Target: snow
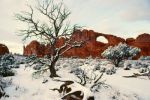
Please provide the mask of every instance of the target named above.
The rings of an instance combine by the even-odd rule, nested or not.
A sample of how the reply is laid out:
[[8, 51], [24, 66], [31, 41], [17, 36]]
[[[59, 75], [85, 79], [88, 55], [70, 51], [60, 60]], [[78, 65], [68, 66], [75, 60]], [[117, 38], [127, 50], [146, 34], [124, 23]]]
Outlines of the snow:
[[149, 86], [150, 84], [150, 80], [141, 79], [137, 78], [123, 78], [122, 76], [132, 75], [133, 73], [137, 73], [137, 70], [136, 69], [132, 69], [128, 71], [126, 71], [122, 69], [118, 70], [116, 74], [112, 75], [110, 76], [112, 77], [107, 76], [102, 78], [105, 78], [107, 80], [106, 83], [112, 86], [113, 87], [114, 87], [120, 91], [127, 93], [136, 94], [141, 98], [145, 100], [149, 100], [150, 98], [150, 90]]
[[[76, 91], [83, 91], [84, 92], [84, 96], [83, 100], [87, 100], [89, 96], [93, 96], [93, 93], [87, 88], [82, 86], [78, 83], [76, 83], [69, 86], [71, 87], [73, 91], [69, 93], [72, 93]], [[66, 93], [66, 95], [67, 95], [67, 94]]]
[[[19, 67], [21, 68], [17, 69], [17, 75], [13, 77], [12, 76], [13, 82], [12, 86], [11, 86], [7, 88], [6, 89], [6, 93], [11, 96], [8, 98], [4, 98], [4, 100], [30, 100], [32, 97], [32, 100], [48, 100], [46, 99], [51, 98], [53, 100], [57, 100], [56, 97], [58, 96], [56, 92], [56, 96], [54, 91], [53, 93], [48, 89], [53, 88], [58, 85], [58, 86], [60, 85], [58, 81], [58, 83], [50, 82], [47, 84], [48, 83], [42, 84], [43, 79], [42, 78], [38, 79], [34, 79], [32, 76], [33, 69], [29, 68], [24, 69], [24, 67]], [[51, 80], [50, 78], [49, 80]]]
[[[88, 85], [84, 87], [77, 83], [80, 80], [72, 73], [70, 73], [71, 69], [77, 67], [83, 69], [90, 75], [95, 67], [96, 66], [101, 66], [101, 60], [93, 59], [69, 59], [65, 58], [67, 59], [60, 59], [57, 65], [58, 65], [57, 68], [60, 69], [56, 72], [62, 77], [59, 79], [64, 80], [70, 80], [75, 81], [75, 84], [70, 85], [74, 91], [80, 90], [84, 92], [85, 94], [84, 100], [86, 100], [89, 95], [94, 95], [95, 99], [96, 100], [150, 100], [150, 81], [149, 79], [145, 77], [137, 78], [126, 78], [121, 76], [126, 76], [131, 75], [134, 73], [139, 73], [138, 69], [132, 68], [130, 69], [132, 70], [123, 70], [123, 68], [118, 68], [115, 74], [110, 75], [104, 74], [101, 80], [99, 81], [104, 81], [105, 79], [105, 84], [109, 86], [107, 87], [103, 87], [99, 89], [99, 92], [94, 92], [92, 93], [88, 87]], [[36, 100], [61, 100], [62, 95], [57, 92], [59, 91], [54, 91], [50, 89], [59, 88], [62, 83], [54, 80], [56, 79], [52, 79], [48, 77], [50, 73], [45, 73], [43, 76], [36, 79], [32, 77], [32, 73], [34, 72], [33, 68], [29, 67], [25, 68], [25, 64], [21, 64], [20, 68], [13, 70], [16, 70], [16, 74], [15, 76], [7, 77], [9, 79], [13, 78], [12, 79], [12, 84], [6, 88], [5, 87], [5, 92], [10, 96], [8, 97], [3, 98], [0, 100], [31, 100], [29, 99]], [[48, 80], [48, 82], [44, 83], [43, 82], [42, 84], [43, 80]], [[95, 71], [96, 74], [99, 74], [99, 71]]]

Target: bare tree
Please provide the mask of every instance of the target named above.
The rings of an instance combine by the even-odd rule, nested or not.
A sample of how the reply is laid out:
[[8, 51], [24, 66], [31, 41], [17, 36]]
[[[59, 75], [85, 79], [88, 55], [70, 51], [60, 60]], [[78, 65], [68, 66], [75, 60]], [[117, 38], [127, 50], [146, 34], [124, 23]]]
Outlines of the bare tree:
[[80, 73], [78, 75], [76, 74], [80, 81], [81, 82], [77, 82], [83, 86], [86, 86], [88, 84], [89, 87], [92, 92], [98, 92], [101, 87], [106, 87], [106, 88], [110, 86], [106, 84], [105, 85], [105, 80], [103, 81], [101, 80], [103, 76], [104, 72], [100, 73], [102, 74], [97, 74], [93, 72], [91, 75], [92, 76], [88, 76], [86, 72], [85, 71], [85, 70], [80, 69], [80, 71], [77, 71]]
[[[41, 39], [42, 40], [46, 41], [49, 45], [50, 44], [51, 51], [50, 58], [50, 63], [48, 68], [50, 72], [50, 77], [58, 77], [57, 73], [56, 75], [55, 65], [61, 55], [68, 50], [74, 47], [77, 47], [82, 46], [80, 45], [84, 43], [81, 41], [74, 41], [70, 38], [69, 38], [72, 34], [78, 27], [76, 25], [72, 26], [67, 22], [67, 20], [70, 14], [71, 14], [69, 10], [65, 7], [62, 1], [58, 3], [54, 3], [54, 0], [39, 0], [38, 2], [38, 6], [34, 8], [32, 7], [34, 6], [29, 6], [30, 10], [30, 12], [23, 12], [19, 14], [16, 14], [17, 21], [18, 20], [28, 24], [28, 28], [24, 30], [20, 30], [21, 35], [23, 35], [25, 40], [30, 37], [34, 37], [34, 36]], [[65, 42], [64, 45], [60, 46], [61, 47], [56, 47], [56, 45], [57, 41], [62, 37], [63, 37]], [[44, 16], [45, 19], [41, 20], [36, 19], [37, 15], [38, 16], [40, 15]], [[46, 22], [43, 21], [46, 19]]]

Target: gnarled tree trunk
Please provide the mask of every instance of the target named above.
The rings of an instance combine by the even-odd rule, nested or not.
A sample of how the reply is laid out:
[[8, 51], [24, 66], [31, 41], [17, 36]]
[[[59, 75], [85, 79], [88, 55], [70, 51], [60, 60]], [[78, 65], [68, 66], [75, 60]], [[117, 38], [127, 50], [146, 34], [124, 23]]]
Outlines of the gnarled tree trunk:
[[50, 65], [49, 66], [50, 76], [51, 78], [55, 77], [59, 77], [56, 73], [56, 68], [55, 70], [56, 65], [55, 67], [57, 60], [58, 62], [59, 56], [55, 56], [57, 57], [52, 60]]
[[53, 61], [49, 67], [50, 72], [50, 76], [51, 78], [56, 77], [58, 77], [57, 73], [56, 75], [56, 71], [55, 67], [56, 61], [54, 61], [54, 63]]

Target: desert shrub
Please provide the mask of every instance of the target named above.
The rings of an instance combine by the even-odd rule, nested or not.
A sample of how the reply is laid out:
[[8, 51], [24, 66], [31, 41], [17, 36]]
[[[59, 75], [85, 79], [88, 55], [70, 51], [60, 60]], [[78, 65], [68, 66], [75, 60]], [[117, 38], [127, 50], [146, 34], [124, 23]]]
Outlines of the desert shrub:
[[137, 61], [133, 60], [128, 60], [124, 62], [124, 68], [136, 68], [134, 69], [147, 68], [149, 65], [150, 67], [150, 63], [148, 61], [144, 61], [144, 62], [140, 60], [135, 60]]
[[46, 57], [42, 58], [38, 58], [36, 55], [33, 55], [26, 57], [25, 62], [25, 66], [28, 67], [33, 67], [33, 69], [38, 70], [39, 69], [40, 70], [42, 66], [45, 66], [43, 65], [47, 62], [43, 61], [47, 58]]
[[106, 70], [106, 68], [102, 67], [98, 70], [101, 72], [105, 72]]
[[111, 75], [116, 73], [116, 69], [114, 68], [110, 69], [107, 69], [106, 72], [107, 75]]
[[5, 93], [2, 87], [0, 85], [0, 98], [4, 96], [5, 94]]
[[126, 70], [131, 68], [132, 67], [132, 63], [129, 62], [131, 61], [125, 61], [124, 64], [124, 69]]
[[30, 55], [32, 56], [28, 56], [25, 60], [25, 67], [31, 67], [36, 71], [32, 73], [34, 74], [32, 74], [34, 78], [38, 78], [44, 74], [44, 72], [47, 72], [49, 64], [50, 64], [50, 58], [49, 60], [48, 56], [44, 56], [43, 58], [39, 58], [36, 56], [34, 55]]
[[25, 62], [26, 56], [18, 54], [13, 54], [16, 61], [15, 60], [16, 65], [25, 64]]
[[111, 75], [116, 73], [116, 69], [114, 65], [112, 64], [108, 64], [104, 67], [101, 68], [105, 68], [105, 72], [107, 75]]
[[29, 64], [30, 66], [31, 62], [33, 64], [38, 61], [36, 60], [38, 59], [36, 55], [32, 55], [27, 57], [26, 56], [25, 63], [25, 64]]
[[13, 65], [15, 62], [14, 56], [11, 54], [6, 54], [2, 56], [1, 55], [0, 64], [0, 75], [4, 77], [10, 76], [14, 76], [14, 71], [11, 69], [16, 65]]
[[95, 68], [94, 70], [97, 70], [101, 72], [102, 74], [103, 72], [106, 73], [107, 75], [111, 75], [116, 73], [116, 70], [115, 65], [108, 61], [101, 61], [101, 63], [98, 63], [100, 64], [96, 67]]
[[100, 72], [96, 73], [96, 71], [89, 74], [89, 73], [81, 69], [76, 70], [76, 74], [75, 72], [76, 76], [81, 80], [79, 82], [77, 82], [83, 86], [89, 87], [92, 92], [99, 92], [99, 88], [100, 89], [103, 87], [108, 88], [109, 87], [106, 83], [105, 85], [105, 81], [100, 79], [103, 77], [103, 71], [101, 74]]
[[150, 60], [150, 56], [142, 56], [138, 59], [141, 60]]
[[4, 79], [2, 78], [4, 77], [0, 77], [0, 98], [4, 96], [9, 96], [5, 93], [4, 89], [10, 85], [12, 84], [12, 79], [6, 79], [8, 80]]
[[130, 57], [130, 59], [135, 56], [140, 52], [140, 49], [136, 47], [132, 47], [126, 44], [121, 43], [119, 44], [118, 45], [113, 47], [111, 46], [107, 49], [101, 54], [102, 56], [103, 57], [109, 60], [117, 67], [118, 67], [120, 62], [126, 59], [129, 59]]
[[12, 70], [5, 68], [7, 67], [4, 67], [0, 68], [0, 75], [4, 77], [10, 76], [14, 76], [15, 74]]
[[2, 55], [0, 61], [2, 65], [11, 65], [15, 63], [15, 59], [13, 55], [11, 54], [4, 54], [6, 55]]
[[72, 73], [76, 75], [82, 75], [80, 74], [84, 71], [80, 68], [75, 68], [73, 69], [72, 69], [70, 73]]
[[43, 65], [41, 64], [35, 64], [33, 67], [34, 70], [40, 70]]
[[148, 71], [147, 68], [140, 68], [139, 71], [140, 73], [144, 73]]
[[136, 60], [127, 60], [126, 62], [125, 60], [124, 67], [125, 68], [130, 68], [128, 69], [132, 68], [139, 69], [137, 70], [141, 73], [150, 73], [150, 65], [149, 61], [144, 61], [138, 60], [134, 61]]

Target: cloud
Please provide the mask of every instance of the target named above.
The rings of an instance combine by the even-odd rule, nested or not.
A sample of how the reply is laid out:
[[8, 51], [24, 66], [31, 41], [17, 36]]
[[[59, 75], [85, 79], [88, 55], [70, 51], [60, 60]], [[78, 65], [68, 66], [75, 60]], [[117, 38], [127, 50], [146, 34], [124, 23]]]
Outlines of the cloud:
[[[63, 0], [66, 5], [71, 12], [70, 21], [73, 24], [78, 24], [82, 26], [87, 26], [84, 28], [92, 29], [98, 32], [107, 33], [111, 33], [111, 34], [123, 37], [135, 37], [141, 33], [145, 32], [150, 33], [150, 28], [149, 30], [150, 22], [150, 15], [149, 11], [150, 7], [150, 0], [85, 0]], [[24, 10], [28, 10], [26, 6], [26, 4], [30, 4], [34, 5], [35, 4], [34, 0], [0, 0], [0, 17], [1, 15], [0, 22], [0, 43], [4, 43], [8, 45], [8, 46], [12, 52], [22, 52], [22, 45], [23, 43], [21, 41], [22, 37], [18, 37], [16, 33], [16, 31], [25, 27], [23, 24], [15, 20], [14, 15], [14, 13], [17, 13]]]
[[20, 41], [20, 44], [17, 40], [17, 42], [13, 41], [15, 42], [11, 41], [7, 40], [9, 41], [5, 40], [2, 40], [4, 41], [0, 41], [0, 43], [4, 44], [8, 47], [10, 52], [23, 54], [23, 45]]
[[149, 14], [150, 8], [150, 1], [148, 0], [136, 0], [138, 1], [132, 0], [135, 2], [131, 2], [127, 8], [123, 10], [120, 14], [123, 19], [129, 21], [150, 21], [150, 12]]

